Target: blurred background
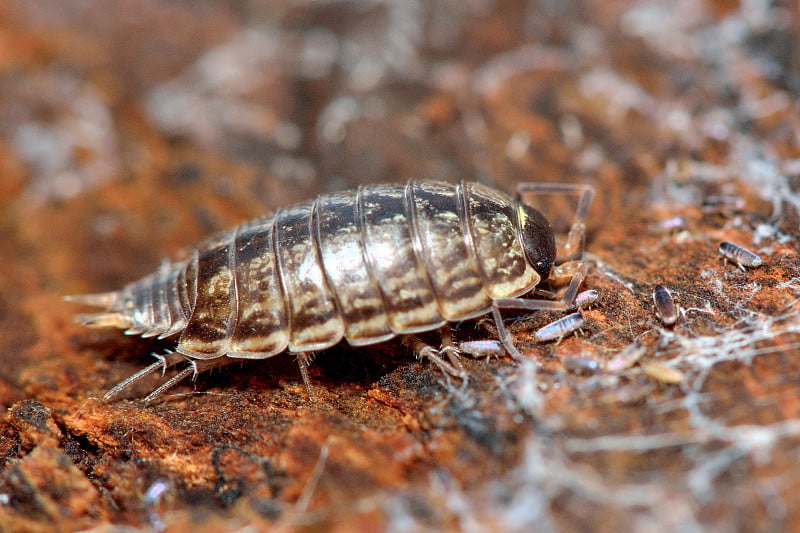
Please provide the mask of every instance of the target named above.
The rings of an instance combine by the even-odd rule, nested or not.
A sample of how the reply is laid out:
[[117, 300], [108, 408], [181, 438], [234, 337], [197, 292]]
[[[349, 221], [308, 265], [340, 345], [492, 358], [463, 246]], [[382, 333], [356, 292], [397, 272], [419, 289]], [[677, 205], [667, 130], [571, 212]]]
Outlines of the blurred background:
[[[0, 399], [7, 412], [0, 425], [0, 530], [8, 531], [84, 530], [258, 530], [649, 531], [786, 531], [800, 528], [800, 401], [800, 267], [797, 237], [800, 219], [800, 3], [786, 0], [565, 0], [412, 0], [74, 1], [7, 0], [0, 5], [0, 372]], [[185, 384], [155, 406], [129, 399], [105, 405], [96, 398], [171, 344], [127, 338], [118, 332], [90, 331], [72, 323], [77, 307], [60, 301], [64, 294], [110, 291], [153, 271], [163, 257], [173, 257], [211, 233], [321, 193], [407, 179], [481, 181], [511, 192], [522, 181], [591, 183], [598, 193], [589, 215], [587, 248], [592, 269], [585, 286], [600, 292], [600, 302], [584, 312], [588, 327], [559, 343], [535, 344], [531, 333], [557, 315], [518, 316], [508, 324], [528, 361], [464, 359], [470, 380], [452, 384], [396, 342], [356, 350], [343, 346], [320, 354], [312, 370], [316, 401], [309, 402], [290, 356], [230, 369]], [[745, 270], [721, 261], [716, 247], [726, 239], [759, 253], [765, 265]], [[660, 323], [651, 300], [655, 283], [670, 289], [682, 311], [674, 327]], [[493, 327], [478, 321], [457, 328], [457, 340], [492, 337]], [[637, 340], [646, 348], [631, 364], [610, 363]], [[559, 228], [572, 216], [560, 203], [543, 207]]]

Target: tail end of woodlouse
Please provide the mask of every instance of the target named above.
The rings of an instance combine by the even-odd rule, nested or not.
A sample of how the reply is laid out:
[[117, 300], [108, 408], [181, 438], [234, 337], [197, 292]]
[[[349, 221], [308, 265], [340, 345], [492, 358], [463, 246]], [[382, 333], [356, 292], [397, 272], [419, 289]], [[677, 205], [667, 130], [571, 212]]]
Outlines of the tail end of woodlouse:
[[116, 290], [111, 292], [89, 294], [67, 295], [62, 298], [68, 302], [81, 304], [86, 306], [109, 309], [117, 302], [120, 293]]
[[110, 327], [124, 329], [130, 328], [132, 325], [130, 318], [119, 312], [113, 311], [120, 297], [120, 292], [111, 292], [91, 294], [71, 295], [64, 296], [64, 300], [73, 303], [106, 309], [108, 311], [97, 313], [86, 313], [76, 315], [76, 322], [84, 326], [95, 328], [108, 328]]
[[75, 318], [76, 322], [83, 326], [94, 328], [110, 328], [127, 329], [132, 326], [131, 320], [118, 313], [110, 312], [108, 313], [95, 313], [77, 314]]

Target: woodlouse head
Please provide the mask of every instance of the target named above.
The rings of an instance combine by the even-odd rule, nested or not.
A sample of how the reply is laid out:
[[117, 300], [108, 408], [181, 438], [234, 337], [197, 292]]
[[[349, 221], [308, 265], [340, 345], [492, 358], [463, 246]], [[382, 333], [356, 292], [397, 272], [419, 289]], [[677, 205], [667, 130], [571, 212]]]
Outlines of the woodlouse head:
[[528, 261], [540, 276], [542, 281], [548, 278], [556, 257], [556, 247], [553, 230], [548, 220], [537, 210], [527, 205], [519, 204], [518, 211], [520, 239]]

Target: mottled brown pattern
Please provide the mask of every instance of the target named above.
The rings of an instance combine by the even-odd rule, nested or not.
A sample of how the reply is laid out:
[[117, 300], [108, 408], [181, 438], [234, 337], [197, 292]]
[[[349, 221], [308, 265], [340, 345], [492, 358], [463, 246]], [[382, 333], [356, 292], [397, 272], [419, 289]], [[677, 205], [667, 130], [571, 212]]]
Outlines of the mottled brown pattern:
[[486, 310], [491, 301], [484, 287], [476, 259], [476, 252], [467, 234], [468, 224], [462, 211], [464, 189], [460, 186], [446, 183], [420, 183], [409, 186], [414, 198], [411, 204], [413, 215], [413, 233], [416, 238], [416, 253], [422, 260], [436, 295], [439, 312], [446, 320], [461, 320]]
[[237, 284], [238, 308], [239, 313], [228, 356], [246, 358], [263, 358], [275, 355], [285, 350], [289, 342], [286, 304], [280, 284], [274, 251], [273, 234], [273, 218], [269, 217], [254, 221], [241, 228], [236, 237], [236, 263], [235, 272]]
[[514, 205], [503, 193], [478, 184], [469, 184], [467, 199], [468, 218], [470, 225], [470, 233], [487, 290], [491, 299], [516, 296], [525, 293], [539, 281], [539, 276], [526, 260], [516, 232], [516, 223], [517, 217]]
[[363, 245], [369, 266], [379, 285], [391, 329], [395, 333], [411, 333], [432, 329], [444, 323], [436, 303], [436, 297], [421, 260], [415, 253], [412, 229], [409, 219], [406, 189], [402, 186], [361, 187], [358, 192], [358, 205]]
[[313, 351], [327, 348], [340, 341], [344, 333], [344, 324], [334, 301], [333, 294], [326, 281], [312, 231], [313, 204], [304, 205], [279, 211], [274, 220], [275, 244], [274, 252], [277, 258], [279, 277], [288, 309], [289, 349], [294, 352]]
[[222, 357], [228, 351], [238, 311], [236, 303], [234, 278], [231, 268], [232, 264], [233, 233], [227, 242], [214, 247], [198, 251], [196, 287], [196, 296], [192, 313], [178, 343], [178, 350], [191, 357], [202, 358]]
[[357, 195], [349, 192], [321, 196], [315, 201], [316, 238], [323, 267], [330, 286], [335, 293], [339, 308], [345, 321], [345, 336], [351, 345], [362, 345], [386, 340], [394, 335], [390, 327], [380, 288], [367, 262], [358, 216]]

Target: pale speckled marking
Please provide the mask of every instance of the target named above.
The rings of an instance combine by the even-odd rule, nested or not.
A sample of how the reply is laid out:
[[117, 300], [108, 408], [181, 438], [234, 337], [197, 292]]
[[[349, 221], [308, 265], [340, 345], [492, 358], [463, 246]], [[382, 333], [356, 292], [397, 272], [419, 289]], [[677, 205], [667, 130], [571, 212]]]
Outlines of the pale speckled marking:
[[413, 209], [413, 232], [416, 238], [416, 253], [423, 260], [435, 293], [440, 315], [448, 321], [463, 320], [487, 309], [491, 301], [483, 286], [481, 275], [474, 253], [470, 253], [469, 247], [471, 240], [465, 232], [459, 190], [455, 185], [440, 183], [420, 183], [407, 185], [409, 204]]
[[327, 283], [317, 253], [311, 230], [312, 205], [308, 204], [299, 206], [279, 211], [275, 218], [275, 251], [283, 290], [289, 310], [289, 349], [294, 352], [313, 351], [327, 348], [340, 341], [344, 333], [344, 323], [334, 301], [332, 292]]
[[516, 234], [516, 215], [511, 203], [497, 191], [475, 184], [469, 184], [470, 197], [468, 202], [470, 227], [472, 237], [483, 276], [483, 280], [491, 299], [517, 296], [528, 291], [540, 281], [539, 276], [528, 263]]
[[407, 215], [404, 188], [388, 186], [376, 186], [359, 189], [357, 197], [360, 220], [360, 231], [368, 264], [380, 287], [391, 330], [397, 334], [405, 334], [434, 329], [445, 322], [437, 308], [435, 295], [420, 260], [415, 253]]
[[194, 309], [188, 324], [181, 335], [177, 348], [179, 352], [194, 358], [209, 359], [218, 357], [228, 352], [237, 313], [234, 278], [231, 269], [234, 254], [231, 251], [234, 232], [228, 236], [227, 241], [197, 253], [198, 271]]
[[285, 302], [278, 278], [273, 242], [273, 217], [266, 217], [242, 227], [237, 237], [236, 247], [238, 259], [236, 272], [239, 303], [239, 314], [228, 356], [240, 358], [266, 358], [282, 352], [288, 347], [287, 314]]
[[324, 196], [317, 199], [314, 212], [315, 228], [315, 237], [328, 283], [334, 293], [345, 323], [345, 336], [351, 345], [364, 345], [386, 340], [394, 336], [389, 324], [380, 290], [367, 262], [359, 229], [359, 218], [356, 195], [339, 193]]

